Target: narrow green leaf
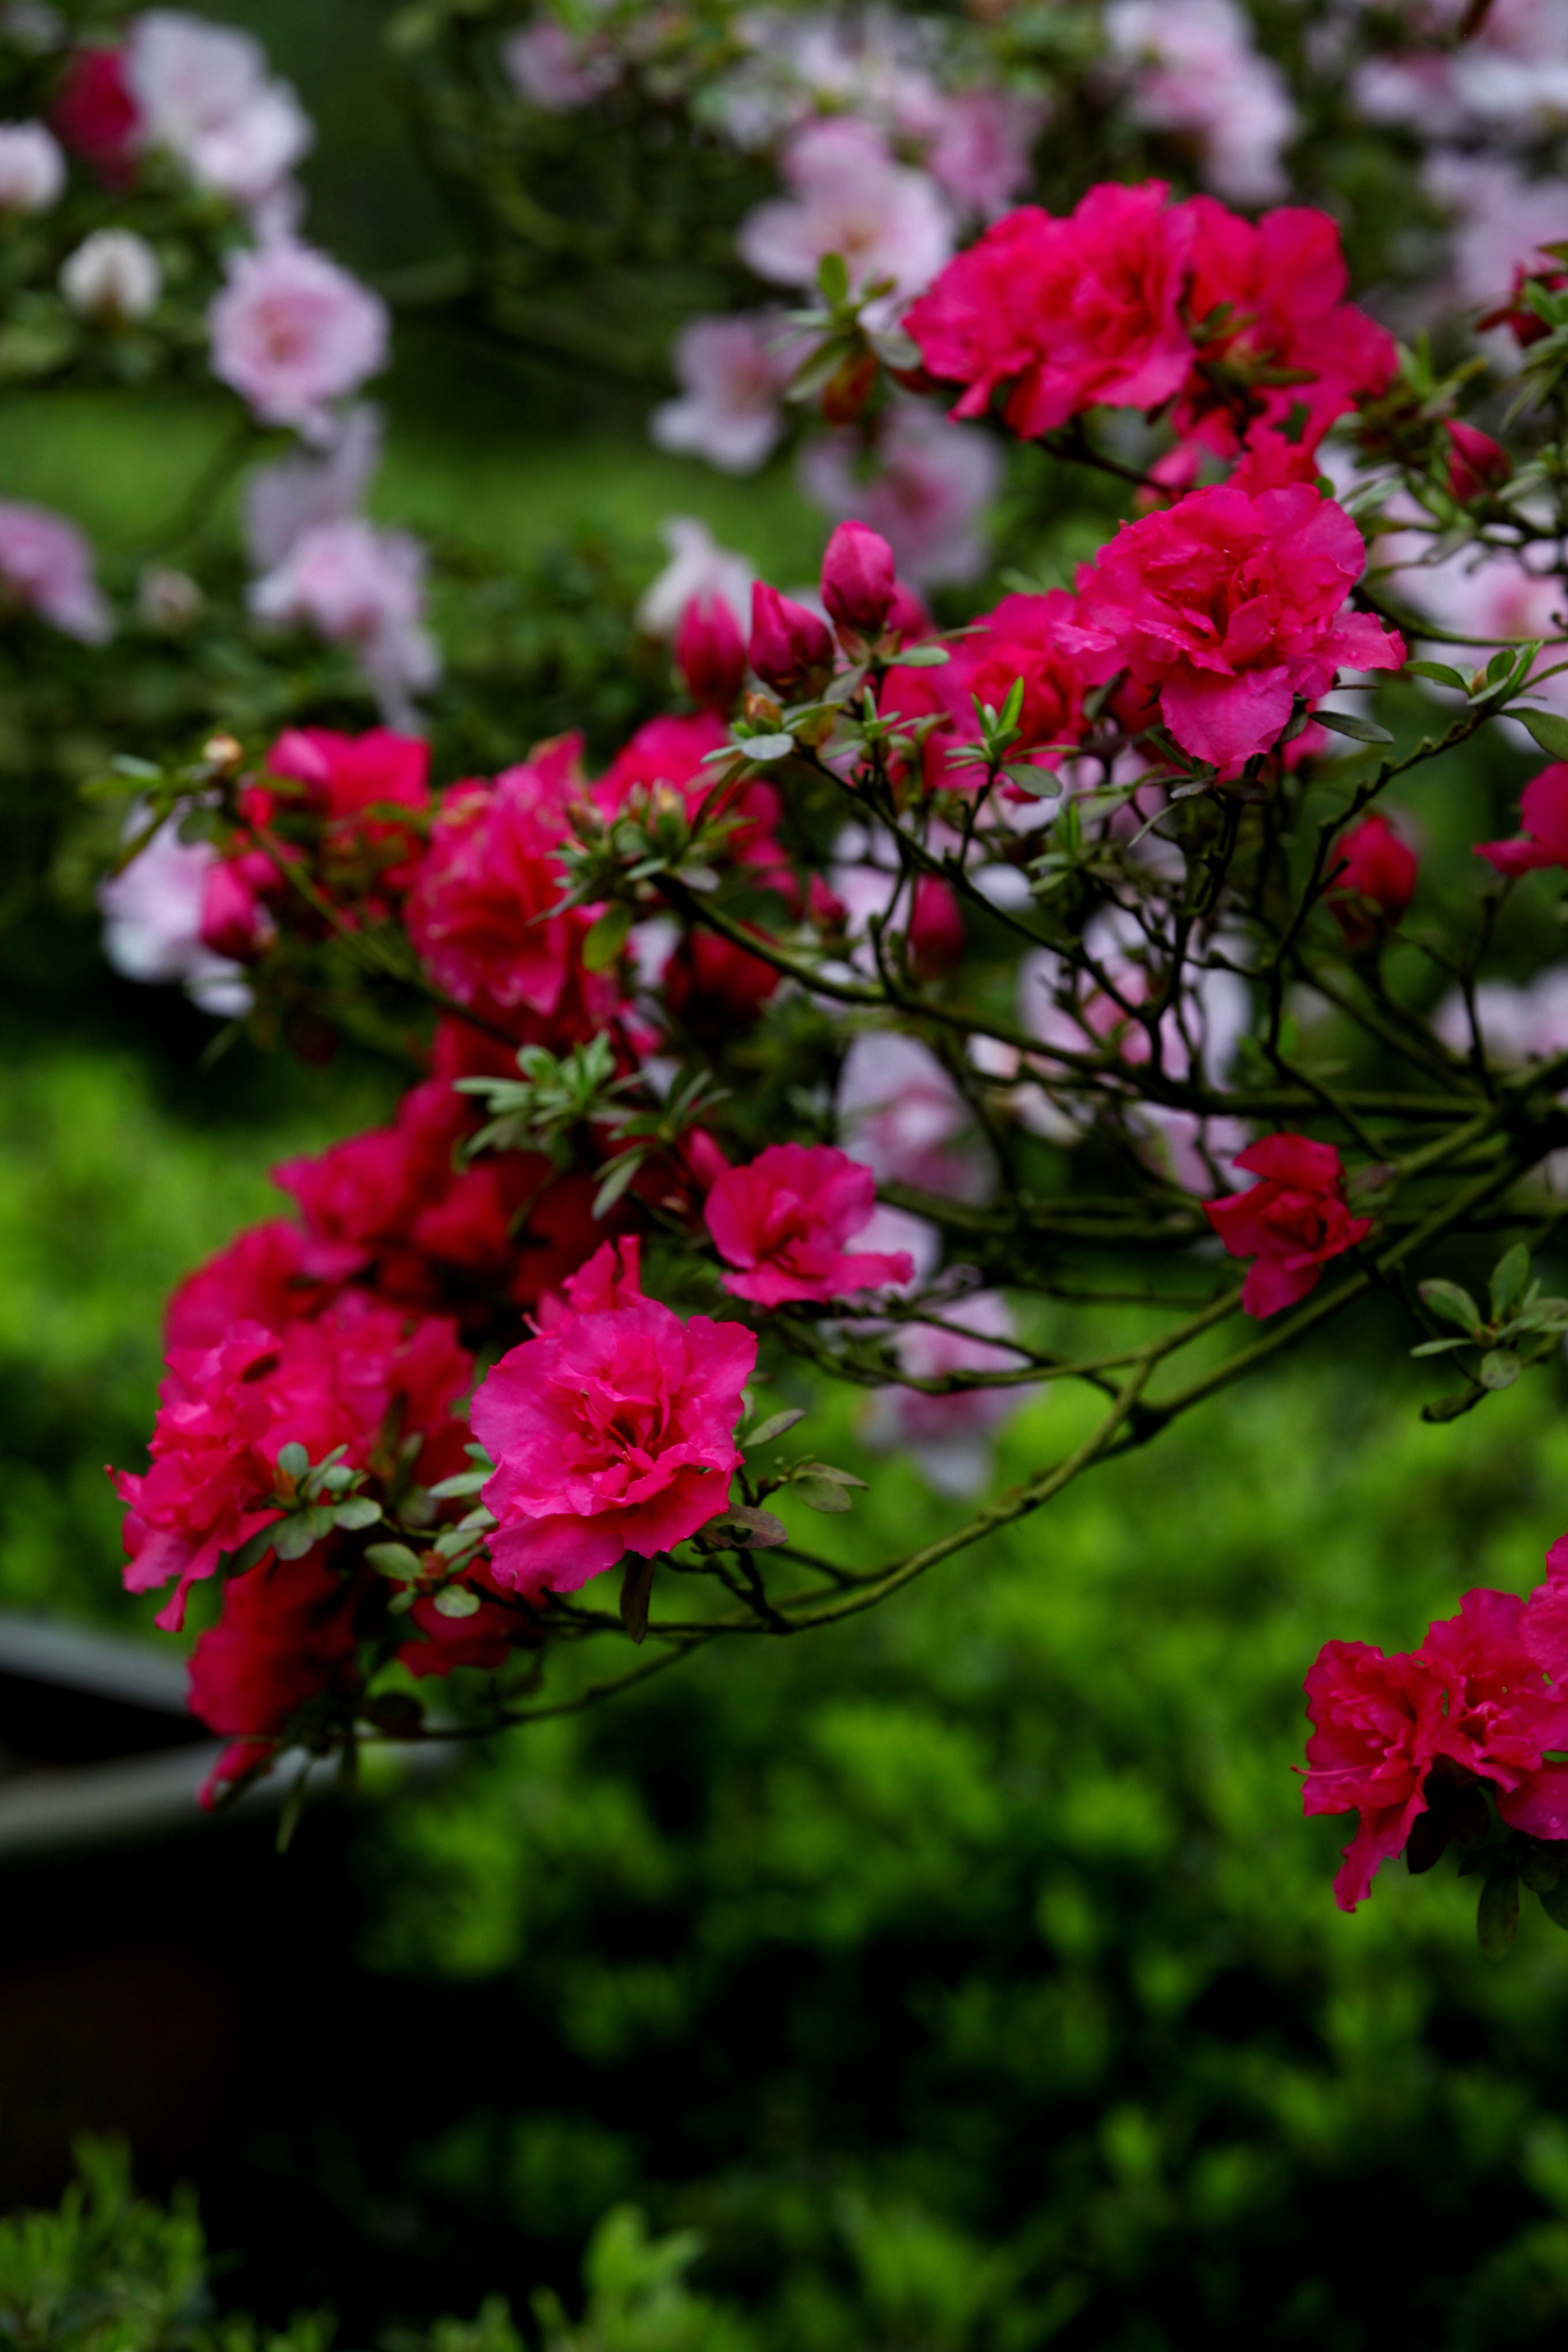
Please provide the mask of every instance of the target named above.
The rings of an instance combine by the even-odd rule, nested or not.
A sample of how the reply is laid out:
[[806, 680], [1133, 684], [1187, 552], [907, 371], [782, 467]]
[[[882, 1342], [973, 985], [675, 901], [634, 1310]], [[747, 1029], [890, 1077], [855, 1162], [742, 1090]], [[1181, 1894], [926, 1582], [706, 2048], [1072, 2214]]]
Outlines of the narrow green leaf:
[[634, 1149], [619, 1156], [612, 1163], [595, 1197], [592, 1206], [592, 1214], [596, 1220], [606, 1216], [626, 1192], [644, 1163], [646, 1152]]
[[292, 1560], [302, 1557], [331, 1530], [337, 1515], [331, 1507], [311, 1506], [283, 1519], [271, 1532], [272, 1548], [280, 1560]]
[[453, 1475], [436, 1484], [427, 1490], [433, 1500], [456, 1499], [477, 1493], [493, 1474], [493, 1466], [487, 1462], [485, 1466]]
[[1317, 723], [1332, 731], [1369, 745], [1388, 745], [1394, 741], [1393, 735], [1382, 726], [1357, 714], [1320, 709], [1311, 713]]
[[341, 1528], [359, 1530], [378, 1523], [383, 1516], [381, 1506], [369, 1496], [355, 1496], [337, 1506], [333, 1513], [336, 1525]]
[[583, 942], [582, 956], [584, 966], [588, 971], [597, 973], [609, 969], [620, 955], [633, 923], [633, 909], [629, 904], [616, 900], [592, 926]]
[[952, 659], [950, 650], [944, 646], [927, 645], [916, 645], [890, 658], [889, 666], [921, 668], [945, 666]]
[[1447, 1352], [1471, 1344], [1467, 1337], [1457, 1337], [1426, 1342], [1413, 1349], [1411, 1354], [1413, 1358], [1424, 1358]]
[[759, 1447], [773, 1442], [798, 1424], [805, 1416], [803, 1409], [788, 1409], [774, 1413], [745, 1435], [742, 1442], [746, 1447]]
[[820, 1462], [812, 1462], [802, 1465], [800, 1475], [818, 1476], [830, 1480], [843, 1486], [865, 1490], [868, 1483], [853, 1474], [834, 1465]]
[[1476, 1304], [1468, 1293], [1459, 1286], [1443, 1279], [1433, 1279], [1418, 1285], [1419, 1296], [1431, 1312], [1444, 1320], [1457, 1325], [1469, 1334], [1482, 1328], [1483, 1319]]
[[1568, 1872], [1564, 1872], [1551, 1887], [1544, 1887], [1540, 1890], [1540, 1899], [1542, 1910], [1554, 1926], [1568, 1932]]
[[795, 748], [794, 737], [785, 731], [748, 738], [737, 747], [747, 760], [763, 763], [770, 763], [788, 756]]
[[844, 257], [836, 252], [829, 252], [822, 257], [817, 268], [817, 286], [825, 300], [835, 307], [847, 299], [849, 289], [848, 270]]
[[1447, 664], [1426, 661], [1406, 662], [1404, 674], [1427, 679], [1465, 693], [1468, 691], [1468, 679], [1461, 672]]
[[1502, 1321], [1510, 1315], [1521, 1297], [1529, 1279], [1531, 1258], [1526, 1244], [1519, 1244], [1510, 1249], [1499, 1263], [1490, 1277], [1489, 1295], [1494, 1323]]
[[1516, 1865], [1510, 1862], [1495, 1866], [1485, 1881], [1478, 1906], [1478, 1937], [1482, 1951], [1488, 1958], [1498, 1961], [1506, 1957], [1512, 1946], [1517, 1929], [1520, 1906], [1519, 1874]]
[[1538, 744], [1554, 759], [1568, 758], [1568, 719], [1553, 712], [1516, 709], [1504, 714], [1521, 722]]

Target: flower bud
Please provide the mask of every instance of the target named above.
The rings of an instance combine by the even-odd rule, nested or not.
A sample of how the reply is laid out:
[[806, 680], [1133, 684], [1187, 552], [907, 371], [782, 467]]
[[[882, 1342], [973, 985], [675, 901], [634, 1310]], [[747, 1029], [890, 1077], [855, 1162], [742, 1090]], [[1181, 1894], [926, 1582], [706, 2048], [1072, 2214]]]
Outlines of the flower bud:
[[828, 541], [821, 572], [821, 592], [827, 612], [841, 634], [847, 632], [870, 642], [882, 635], [898, 590], [893, 554], [886, 540], [862, 523], [851, 520], [838, 524]]
[[821, 691], [834, 673], [833, 640], [826, 625], [805, 607], [782, 596], [767, 583], [758, 583], [753, 586], [749, 657], [752, 668], [763, 681], [789, 700], [801, 700]]
[[1509, 456], [1490, 436], [1461, 421], [1450, 419], [1446, 426], [1451, 442], [1447, 470], [1447, 487], [1451, 495], [1461, 503], [1468, 503], [1505, 482], [1513, 471]]
[[741, 690], [746, 668], [746, 648], [737, 623], [728, 604], [717, 595], [708, 593], [693, 596], [683, 608], [675, 640], [675, 661], [689, 691], [699, 705], [724, 712], [731, 709]]
[[108, 228], [92, 233], [68, 257], [59, 272], [60, 290], [69, 307], [80, 315], [103, 324], [116, 324], [146, 317], [155, 309], [162, 290], [162, 273], [154, 252], [142, 237], [130, 230]]
[[960, 906], [950, 886], [938, 876], [922, 875], [915, 884], [908, 931], [910, 956], [917, 974], [929, 979], [952, 968], [963, 955], [965, 935]]
[[0, 213], [31, 214], [49, 210], [64, 191], [66, 173], [64, 155], [53, 136], [40, 122], [0, 123]]
[[1340, 843], [1337, 856], [1346, 862], [1329, 887], [1329, 904], [1352, 950], [1373, 945], [1382, 929], [1399, 922], [1411, 902], [1418, 877], [1418, 861], [1414, 852], [1400, 839], [1384, 815], [1373, 814]]

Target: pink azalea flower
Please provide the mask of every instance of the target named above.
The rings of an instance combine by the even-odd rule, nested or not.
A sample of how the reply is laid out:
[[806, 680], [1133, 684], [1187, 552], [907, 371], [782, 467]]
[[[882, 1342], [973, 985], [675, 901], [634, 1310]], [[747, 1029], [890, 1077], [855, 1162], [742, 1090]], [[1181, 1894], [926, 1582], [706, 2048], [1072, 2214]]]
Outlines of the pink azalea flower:
[[502, 67], [520, 96], [542, 113], [569, 113], [587, 105], [615, 85], [621, 72], [617, 59], [602, 37], [574, 35], [547, 13], [504, 38], [500, 50]]
[[1422, 175], [1429, 193], [1454, 215], [1454, 280], [1460, 300], [1478, 308], [1492, 306], [1509, 293], [1518, 266], [1531, 261], [1542, 247], [1568, 238], [1568, 189], [1560, 176], [1528, 181], [1513, 163], [1487, 156], [1441, 153], [1430, 158]]
[[[837, 1102], [838, 1127], [855, 1158], [865, 1162], [880, 1183], [900, 1182], [951, 1199], [978, 1202], [990, 1196], [994, 1176], [986, 1158], [967, 1142], [973, 1118], [950, 1075], [927, 1046], [898, 1032], [878, 1032], [855, 1037], [841, 1068]], [[835, 869], [835, 887], [846, 890], [848, 870]]]
[[757, 1338], [742, 1326], [693, 1316], [686, 1324], [657, 1300], [637, 1298], [604, 1311], [580, 1313], [504, 1355], [479, 1388], [471, 1409], [474, 1431], [498, 1465], [482, 1496], [500, 1523], [488, 1546], [498, 1582], [531, 1599], [574, 1591], [630, 1551], [647, 1559], [689, 1537], [725, 1509], [739, 1452], [733, 1438], [757, 1350]]
[[567, 918], [551, 914], [563, 894], [563, 876], [554, 856], [565, 836], [565, 797], [572, 781], [567, 763], [541, 761], [508, 769], [492, 782], [461, 785], [448, 794], [432, 833], [429, 851], [407, 907], [408, 935], [438, 985], [475, 1010], [552, 1016], [561, 1004], [570, 977], [576, 931]]
[[1178, 392], [1187, 374], [1193, 347], [1178, 315], [1194, 230], [1189, 209], [1167, 205], [1165, 184], [1152, 181], [1134, 189], [1109, 183], [1090, 190], [1066, 220], [1028, 206], [1005, 216], [947, 268], [903, 320], [931, 375], [966, 386], [953, 413], [960, 416], [984, 415], [996, 389], [1009, 387], [1005, 412], [1009, 425], [1024, 438], [1044, 434], [1088, 407], [1103, 403], [1152, 410]]
[[1247, 17], [1232, 0], [1112, 0], [1104, 16], [1110, 47], [1131, 71], [1132, 119], [1156, 130], [1176, 132], [1197, 142], [1202, 177], [1224, 196], [1237, 203], [1261, 203], [1284, 193], [1287, 183], [1280, 154], [1297, 131], [1299, 119], [1281, 69], [1254, 48]]
[[0, 500], [0, 616], [7, 605], [31, 613], [65, 634], [94, 646], [104, 643], [114, 634], [110, 611], [93, 576], [93, 552], [89, 541], [78, 527], [47, 509], [22, 502]]
[[673, 641], [685, 611], [695, 597], [718, 597], [728, 608], [742, 630], [749, 629], [754, 571], [746, 559], [717, 545], [708, 526], [695, 519], [677, 517], [668, 519], [660, 527], [670, 560], [640, 597], [636, 614], [637, 626], [651, 636]]
[[252, 585], [248, 599], [251, 613], [264, 623], [312, 628], [328, 642], [353, 648], [390, 725], [406, 727], [412, 719], [411, 697], [434, 686], [441, 673], [440, 655], [424, 622], [426, 553], [420, 541], [407, 532], [379, 529], [360, 517], [316, 524], [303, 532], [279, 564]]
[[741, 225], [737, 241], [742, 259], [761, 277], [785, 285], [810, 287], [823, 257], [833, 252], [844, 258], [854, 291], [882, 279], [891, 279], [896, 298], [906, 299], [928, 284], [951, 258], [953, 234], [947, 208], [934, 183], [921, 172], [896, 163], [874, 131], [850, 117], [811, 121], [795, 134], [784, 152], [782, 168], [792, 194], [758, 205]]
[[309, 437], [325, 437], [331, 403], [353, 393], [387, 362], [389, 320], [383, 299], [322, 254], [303, 245], [279, 240], [258, 250], [238, 252], [230, 258], [227, 283], [208, 310], [214, 373], [245, 398], [262, 423], [294, 426]]
[[217, 856], [208, 841], [181, 842], [177, 817], [169, 819], [122, 872], [100, 883], [96, 901], [104, 919], [103, 950], [110, 965], [127, 978], [148, 984], [181, 982], [198, 1006], [213, 1013], [232, 1016], [247, 1013], [253, 998], [237, 965], [213, 953], [201, 938], [206, 879]]
[[1362, 1241], [1373, 1228], [1371, 1219], [1352, 1217], [1345, 1202], [1343, 1169], [1337, 1150], [1296, 1134], [1278, 1134], [1262, 1139], [1237, 1155], [1234, 1166], [1261, 1179], [1247, 1191], [1204, 1204], [1210, 1222], [1230, 1255], [1254, 1259], [1241, 1294], [1243, 1311], [1261, 1319], [1296, 1304], [1315, 1289], [1325, 1264]]
[[990, 223], [1016, 201], [1032, 178], [1034, 150], [1049, 111], [1044, 101], [1005, 89], [982, 88], [937, 97], [934, 131], [924, 157], [926, 168], [960, 212]]
[[200, 1794], [203, 1805], [211, 1806], [226, 1790], [266, 1769], [296, 1711], [330, 1692], [351, 1697], [359, 1687], [354, 1619], [355, 1589], [318, 1547], [294, 1561], [272, 1560], [225, 1583], [220, 1620], [199, 1636], [189, 1663], [190, 1710], [205, 1724], [232, 1739]]
[[1154, 703], [1181, 748], [1229, 775], [1277, 742], [1300, 696], [1314, 700], [1331, 688], [1339, 668], [1393, 669], [1405, 660], [1403, 640], [1373, 616], [1344, 612], [1346, 597], [1365, 567], [1365, 547], [1351, 517], [1309, 486], [1300, 485], [1250, 497], [1224, 485], [1194, 493], [1167, 512], [1154, 512], [1123, 528], [1079, 580], [1079, 614], [1086, 646], [1111, 669], [1126, 667], [1131, 689]]
[[1328, 902], [1349, 947], [1366, 947], [1403, 918], [1414, 895], [1419, 872], [1416, 854], [1399, 837], [1386, 817], [1374, 812], [1341, 840], [1332, 854], [1332, 863], [1343, 866], [1329, 887]]
[[973, 580], [985, 567], [989, 551], [980, 520], [1000, 490], [1003, 458], [989, 435], [950, 423], [923, 404], [900, 400], [888, 414], [877, 435], [872, 470], [865, 471], [861, 446], [853, 435], [821, 435], [804, 445], [799, 460], [800, 487], [830, 516], [864, 522], [889, 541], [901, 574], [927, 587]]
[[729, 1291], [768, 1308], [791, 1301], [843, 1299], [879, 1286], [910, 1281], [914, 1264], [908, 1253], [847, 1253], [843, 1244], [868, 1223], [876, 1206], [872, 1171], [831, 1146], [770, 1145], [751, 1162], [721, 1174], [709, 1192], [703, 1216], [721, 1256], [731, 1269], [722, 1278]]
[[332, 417], [330, 439], [316, 452], [295, 452], [252, 469], [244, 487], [243, 515], [247, 549], [251, 563], [260, 572], [269, 572], [280, 566], [307, 531], [318, 526], [344, 520], [357, 514], [378, 466], [382, 448], [381, 411], [369, 403], [354, 405]]
[[137, 113], [136, 143], [144, 148], [163, 148], [174, 157], [198, 186], [252, 207], [272, 194], [310, 149], [313, 133], [290, 85], [268, 75], [264, 51], [252, 37], [233, 27], [210, 24], [180, 10], [151, 9], [132, 18], [125, 52], [126, 82]]
[[668, 450], [697, 456], [732, 474], [754, 471], [772, 453], [783, 433], [782, 396], [795, 363], [788, 351], [777, 348], [783, 324], [782, 313], [763, 310], [723, 317], [700, 317], [689, 321], [677, 339], [672, 360], [681, 395], [655, 410], [648, 428], [655, 444]]
[[184, 1278], [174, 1291], [165, 1310], [164, 1342], [166, 1350], [208, 1350], [221, 1346], [232, 1326], [258, 1323], [274, 1333], [331, 1302], [332, 1293], [309, 1276], [303, 1265], [309, 1244], [298, 1226], [279, 1218], [249, 1229]]
[[1568, 866], [1568, 761], [1555, 761], [1542, 771], [1524, 787], [1521, 801], [1521, 817], [1525, 831], [1521, 838], [1476, 845], [1476, 852], [1504, 875], [1518, 876], [1535, 869]]
[[37, 214], [52, 208], [64, 191], [66, 180], [65, 159], [52, 132], [37, 122], [0, 123], [0, 214]]
[[[875, 1391], [869, 1402], [862, 1433], [873, 1449], [907, 1451], [924, 1479], [941, 1494], [964, 1497], [981, 1492], [992, 1474], [992, 1433], [1018, 1411], [1027, 1393], [1021, 1386], [981, 1387], [943, 1395], [895, 1386]], [[896, 1326], [896, 1352], [904, 1372], [920, 1379], [938, 1379], [952, 1373], [1020, 1370], [1025, 1360], [1004, 1343], [1014, 1336], [1013, 1319], [1005, 1299], [992, 1291], [931, 1306], [942, 1329], [923, 1322]]]

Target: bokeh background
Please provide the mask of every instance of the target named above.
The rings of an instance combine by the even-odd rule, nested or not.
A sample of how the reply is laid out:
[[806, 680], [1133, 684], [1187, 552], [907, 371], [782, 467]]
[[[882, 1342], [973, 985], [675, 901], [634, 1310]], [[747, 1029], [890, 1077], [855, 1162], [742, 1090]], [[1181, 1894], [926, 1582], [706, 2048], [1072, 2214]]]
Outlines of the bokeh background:
[[[1476, 1949], [1471, 1888], [1394, 1875], [1352, 1920], [1331, 1904], [1336, 1824], [1300, 1820], [1300, 1679], [1326, 1631], [1405, 1645], [1469, 1583], [1526, 1588], [1568, 1515], [1563, 1377], [1538, 1377], [1450, 1430], [1425, 1428], [1399, 1339], [1371, 1318], [1348, 1355], [1286, 1365], [879, 1612], [799, 1648], [741, 1643], [605, 1710], [464, 1754], [433, 1780], [309, 1816], [288, 1858], [250, 1844], [237, 1868], [200, 1838], [0, 1876], [0, 1959], [28, 1969], [29, 1905], [89, 1920], [123, 1906], [116, 2032], [196, 2037], [212, 2075], [197, 2125], [134, 2150], [152, 2186], [195, 2180], [219, 2261], [213, 2291], [271, 2322], [331, 2303], [350, 2341], [544, 2284], [573, 2301], [584, 2243], [618, 2204], [703, 2237], [692, 2345], [1031, 2352], [1033, 2347], [1472, 2347], [1559, 2342], [1568, 2319], [1568, 1943], [1532, 1906], [1506, 1967]], [[118, 981], [101, 961], [87, 866], [0, 880], [0, 1606], [148, 1631], [118, 1583], [118, 1514], [101, 1465], [136, 1460], [156, 1392], [161, 1303], [180, 1274], [273, 1204], [264, 1169], [381, 1116], [394, 1079], [350, 1053], [317, 1070], [240, 1046], [211, 1062], [209, 1024], [176, 994]], [[700, 516], [774, 580], [809, 575], [824, 530], [779, 467], [739, 483], [647, 446], [644, 397], [412, 309], [401, 313], [377, 512], [530, 566], [534, 590], [514, 719], [520, 741], [583, 719], [603, 743], [641, 717], [646, 687], [624, 665], [626, 618], [670, 512]], [[320, 125], [308, 180], [314, 235], [363, 274], [417, 273], [450, 239], [383, 56], [377, 0], [255, 0], [220, 12], [258, 30]], [[188, 492], [224, 429], [216, 401], [12, 394], [0, 412], [0, 491], [67, 509], [127, 558]], [[907, 1465], [880, 1465], [862, 1521], [866, 1541], [895, 1550], [944, 1511]], [[21, 2100], [0, 2123], [6, 2193], [44, 2193], [27, 2166], [58, 2132]], [[1047, 1395], [1006, 1432], [1003, 1475], [1042, 1457], [1061, 1409]], [[1507, 774], [1449, 776], [1457, 834], [1473, 794], [1514, 789]], [[202, 1986], [231, 1969], [241, 2008], [204, 2021]], [[848, 1405], [823, 1450], [865, 1469]], [[87, 2008], [107, 1996], [90, 1972], [48, 1997]]]

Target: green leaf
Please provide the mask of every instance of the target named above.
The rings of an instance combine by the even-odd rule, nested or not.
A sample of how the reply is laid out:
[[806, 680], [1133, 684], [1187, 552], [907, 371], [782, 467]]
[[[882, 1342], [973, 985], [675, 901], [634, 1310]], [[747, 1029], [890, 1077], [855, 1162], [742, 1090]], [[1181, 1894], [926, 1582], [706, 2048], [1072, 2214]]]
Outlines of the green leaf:
[[278, 1466], [287, 1476], [297, 1483], [306, 1475], [310, 1466], [308, 1450], [298, 1442], [289, 1442], [281, 1447], [277, 1457]]
[[437, 1613], [453, 1620], [466, 1619], [477, 1614], [481, 1605], [479, 1596], [466, 1586], [453, 1583], [435, 1595], [434, 1605]]
[[829, 252], [822, 257], [818, 266], [816, 282], [824, 299], [830, 305], [836, 306], [847, 301], [849, 290], [849, 278], [847, 264], [843, 257], [836, 252]]
[[1482, 1328], [1483, 1319], [1471, 1296], [1459, 1286], [1443, 1279], [1434, 1279], [1418, 1285], [1418, 1294], [1429, 1310], [1443, 1320], [1458, 1325], [1468, 1334]]
[[1310, 714], [1317, 723], [1332, 731], [1369, 745], [1388, 745], [1394, 742], [1394, 737], [1382, 726], [1357, 714], [1319, 709]]
[[702, 1529], [703, 1537], [731, 1542], [742, 1548], [771, 1548], [788, 1542], [788, 1531], [782, 1520], [770, 1511], [753, 1507], [737, 1506]]
[[747, 739], [737, 747], [747, 760], [763, 763], [770, 763], [789, 756], [795, 749], [794, 737], [786, 732], [776, 732]]
[[1468, 677], [1457, 669], [1446, 664], [1426, 661], [1411, 661], [1406, 664], [1404, 674], [1427, 679], [1468, 694], [1469, 682]]
[[921, 668], [944, 666], [952, 660], [951, 651], [943, 646], [929, 645], [917, 645], [890, 658], [888, 666]]
[[773, 1442], [798, 1424], [805, 1416], [803, 1409], [788, 1409], [774, 1413], [744, 1436], [742, 1442], [746, 1447], [759, 1447]]
[[1488, 1352], [1481, 1360], [1479, 1375], [1482, 1387], [1490, 1391], [1502, 1391], [1513, 1385], [1520, 1377], [1522, 1368], [1519, 1356], [1506, 1350], [1494, 1349]]
[[312, 1506], [287, 1517], [270, 1532], [272, 1547], [280, 1560], [290, 1560], [301, 1558], [331, 1529], [336, 1518], [335, 1509], [326, 1506]]
[[796, 1473], [793, 1483], [795, 1491], [809, 1507], [825, 1514], [841, 1514], [852, 1508], [849, 1496], [837, 1481], [806, 1473]]
[[363, 1529], [378, 1523], [383, 1516], [381, 1506], [369, 1496], [355, 1496], [337, 1506], [332, 1515], [339, 1528], [352, 1530]]
[[592, 1214], [596, 1220], [605, 1217], [621, 1198], [645, 1162], [646, 1152], [635, 1149], [617, 1157], [612, 1163], [595, 1197], [592, 1206]]
[[1519, 1874], [1516, 1865], [1510, 1861], [1495, 1867], [1485, 1880], [1478, 1907], [1478, 1936], [1482, 1952], [1489, 1958], [1497, 1961], [1506, 1957], [1512, 1946], [1517, 1929], [1520, 1906]]
[[1505, 714], [1522, 724], [1539, 745], [1554, 759], [1568, 758], [1568, 719], [1552, 712], [1512, 709]]
[[1426, 1342], [1411, 1349], [1412, 1358], [1426, 1358], [1450, 1351], [1471, 1344], [1468, 1337], [1456, 1337]]
[[453, 1475], [436, 1484], [427, 1490], [433, 1500], [455, 1499], [478, 1493], [493, 1474], [493, 1466], [487, 1462], [485, 1466]]
[[418, 1556], [403, 1542], [384, 1541], [367, 1547], [364, 1557], [376, 1573], [400, 1582], [406, 1582], [418, 1577], [421, 1569]]
[[624, 901], [616, 901], [592, 926], [583, 942], [582, 958], [584, 968], [594, 973], [604, 971], [614, 964], [622, 951], [633, 922], [633, 908]]
[[1542, 1910], [1554, 1926], [1568, 1932], [1568, 1872], [1564, 1872], [1551, 1887], [1540, 1889], [1540, 1899]]
[[811, 1462], [801, 1466], [801, 1472], [795, 1475], [806, 1475], [823, 1477], [845, 1487], [850, 1487], [866, 1491], [867, 1482], [856, 1475], [837, 1466], [820, 1462]]
[[1493, 1322], [1500, 1322], [1508, 1317], [1522, 1297], [1529, 1279], [1531, 1261], [1528, 1248], [1521, 1243], [1508, 1250], [1490, 1276], [1489, 1292]]

